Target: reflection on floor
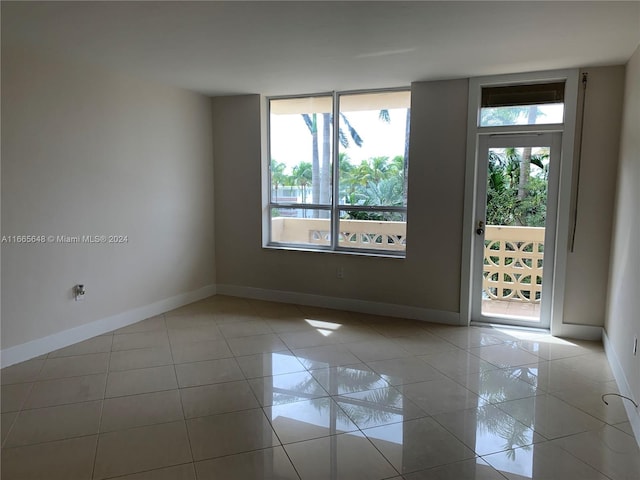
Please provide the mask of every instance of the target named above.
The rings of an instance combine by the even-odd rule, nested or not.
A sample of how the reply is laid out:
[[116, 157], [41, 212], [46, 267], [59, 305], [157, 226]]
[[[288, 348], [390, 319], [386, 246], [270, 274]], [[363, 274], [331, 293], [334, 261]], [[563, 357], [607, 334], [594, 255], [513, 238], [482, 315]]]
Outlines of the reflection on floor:
[[452, 327], [400, 319], [217, 296], [5, 369], [1, 371], [2, 479], [243, 479], [409, 479], [640, 479], [640, 455], [620, 399], [612, 396], [608, 407], [601, 402], [602, 393], [618, 391], [600, 344], [562, 340], [543, 335], [503, 329]]

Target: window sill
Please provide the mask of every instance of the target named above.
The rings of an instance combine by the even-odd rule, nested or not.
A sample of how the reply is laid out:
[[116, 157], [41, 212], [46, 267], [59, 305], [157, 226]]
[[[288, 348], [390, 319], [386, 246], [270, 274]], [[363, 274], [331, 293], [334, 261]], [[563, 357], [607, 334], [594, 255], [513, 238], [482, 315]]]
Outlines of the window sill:
[[402, 260], [406, 259], [406, 252], [402, 252], [396, 253], [359, 250], [337, 249], [336, 250], [307, 247], [276, 244], [268, 244], [263, 245], [263, 249], [270, 250], [295, 251], [300, 252], [307, 252], [331, 254], [347, 255], [382, 258], [398, 259]]

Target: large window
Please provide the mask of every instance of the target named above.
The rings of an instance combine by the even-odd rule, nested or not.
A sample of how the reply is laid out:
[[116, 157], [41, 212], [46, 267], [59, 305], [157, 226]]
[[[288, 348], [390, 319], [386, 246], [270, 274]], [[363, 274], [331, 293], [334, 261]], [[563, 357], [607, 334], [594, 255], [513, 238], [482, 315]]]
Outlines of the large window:
[[349, 92], [299, 97], [269, 98], [269, 203], [268, 207], [269, 245], [274, 246], [323, 250], [361, 252], [403, 256], [406, 250], [406, 219], [409, 129], [410, 123], [410, 90], [385, 91]]

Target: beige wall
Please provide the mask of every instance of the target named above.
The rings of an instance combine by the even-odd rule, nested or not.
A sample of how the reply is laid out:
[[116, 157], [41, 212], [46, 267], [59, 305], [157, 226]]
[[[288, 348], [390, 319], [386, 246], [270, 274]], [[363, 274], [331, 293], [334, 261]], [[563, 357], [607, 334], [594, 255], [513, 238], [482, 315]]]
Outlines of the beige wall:
[[[2, 245], [2, 349], [18, 345], [215, 283], [213, 215], [213, 175], [210, 100], [203, 96], [64, 61], [16, 47], [2, 47], [2, 235], [34, 234], [43, 235], [128, 234], [129, 243], [120, 245]], [[70, 291], [77, 282], [86, 284], [87, 296], [85, 302], [73, 302]]]
[[620, 160], [617, 178], [617, 192], [614, 219], [610, 273], [605, 329], [631, 389], [632, 393], [636, 400], [640, 399], [640, 353], [634, 357], [632, 353], [633, 338], [640, 337], [640, 46], [627, 64], [625, 85], [624, 106], [620, 147]]
[[[213, 139], [215, 164], [216, 246], [217, 284], [268, 289], [397, 304], [451, 312], [459, 312], [460, 266], [464, 181], [468, 80], [439, 81], [412, 84], [412, 131], [410, 157], [408, 248], [406, 260], [311, 252], [300, 252], [264, 249], [261, 245], [261, 167], [260, 96], [219, 97], [213, 99]], [[344, 279], [336, 279], [337, 267], [344, 268]]]
[[[609, 255], [611, 239], [612, 215], [615, 193], [624, 84], [624, 65], [609, 67], [587, 68], [582, 72], [588, 72], [588, 81], [586, 93], [577, 224], [574, 251], [568, 254], [565, 290], [564, 323], [599, 326], [604, 326], [606, 292], [609, 267]], [[577, 179], [577, 164], [573, 171]]]

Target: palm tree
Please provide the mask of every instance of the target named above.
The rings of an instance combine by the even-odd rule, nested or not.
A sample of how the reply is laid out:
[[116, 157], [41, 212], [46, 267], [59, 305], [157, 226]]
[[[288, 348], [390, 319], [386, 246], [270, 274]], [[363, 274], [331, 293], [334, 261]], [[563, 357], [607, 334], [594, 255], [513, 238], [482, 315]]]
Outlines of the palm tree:
[[313, 178], [313, 169], [312, 165], [308, 162], [300, 162], [299, 164], [293, 167], [291, 179], [294, 184], [299, 186], [302, 190], [302, 204], [306, 203], [306, 187], [310, 184], [312, 184]]
[[278, 203], [278, 191], [279, 185], [284, 185], [288, 177], [284, 173], [286, 168], [286, 164], [279, 162], [272, 158], [270, 166], [271, 183], [274, 188], [275, 192], [275, 202]]
[[[303, 119], [312, 137], [312, 162], [311, 166], [312, 170], [312, 178], [316, 180], [320, 178], [319, 152], [318, 145], [318, 124], [317, 113], [310, 114], [302, 114]], [[314, 182], [312, 185], [312, 203], [316, 204], [320, 203], [320, 190]]]

